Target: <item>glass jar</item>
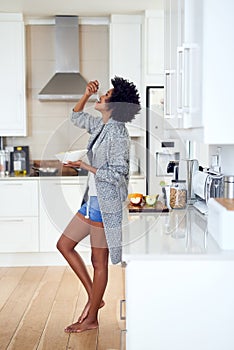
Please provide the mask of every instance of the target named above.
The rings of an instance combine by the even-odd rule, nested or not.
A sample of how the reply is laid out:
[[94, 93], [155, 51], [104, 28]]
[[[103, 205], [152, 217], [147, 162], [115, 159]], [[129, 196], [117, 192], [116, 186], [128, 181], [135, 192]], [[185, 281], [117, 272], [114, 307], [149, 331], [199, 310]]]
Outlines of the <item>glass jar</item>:
[[182, 209], [186, 208], [187, 198], [186, 181], [184, 180], [172, 180], [172, 182], [170, 188], [170, 207], [173, 209]]

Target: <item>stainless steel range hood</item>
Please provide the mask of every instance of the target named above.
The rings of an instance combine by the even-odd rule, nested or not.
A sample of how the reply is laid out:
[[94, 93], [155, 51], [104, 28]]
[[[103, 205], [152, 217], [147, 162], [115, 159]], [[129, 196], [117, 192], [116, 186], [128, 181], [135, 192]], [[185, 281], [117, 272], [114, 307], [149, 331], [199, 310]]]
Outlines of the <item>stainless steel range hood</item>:
[[[87, 83], [80, 73], [79, 70], [79, 24], [77, 16], [55, 16], [56, 32], [56, 43], [55, 47], [56, 51], [56, 73], [48, 82], [44, 88], [39, 92], [38, 97], [40, 101], [76, 101], [80, 99], [85, 90]], [[97, 98], [93, 95], [93, 99]]]

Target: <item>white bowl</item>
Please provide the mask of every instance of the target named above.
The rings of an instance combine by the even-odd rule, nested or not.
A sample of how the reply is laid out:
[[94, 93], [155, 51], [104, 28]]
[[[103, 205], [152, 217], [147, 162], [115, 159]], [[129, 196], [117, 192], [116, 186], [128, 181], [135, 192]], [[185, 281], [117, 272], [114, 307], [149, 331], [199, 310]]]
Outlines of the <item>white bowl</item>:
[[58, 160], [65, 164], [69, 162], [69, 161], [74, 162], [82, 159], [87, 153], [87, 149], [81, 149], [83, 150], [78, 150], [65, 152], [61, 152], [55, 155]]

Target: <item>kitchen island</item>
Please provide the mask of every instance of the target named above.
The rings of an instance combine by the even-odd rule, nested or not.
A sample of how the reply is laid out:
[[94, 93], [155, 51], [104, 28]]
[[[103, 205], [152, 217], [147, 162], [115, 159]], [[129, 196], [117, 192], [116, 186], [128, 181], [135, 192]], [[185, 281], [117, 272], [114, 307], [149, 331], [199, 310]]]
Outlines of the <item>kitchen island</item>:
[[234, 280], [231, 275], [234, 268], [234, 251], [222, 251], [207, 231], [207, 219], [190, 205], [186, 210], [174, 210], [169, 213], [153, 214], [127, 214], [125, 220], [124, 233], [123, 262], [126, 266], [126, 350], [133, 350], [172, 350], [218, 350], [222, 349], [229, 350], [234, 348], [233, 326], [234, 322]]

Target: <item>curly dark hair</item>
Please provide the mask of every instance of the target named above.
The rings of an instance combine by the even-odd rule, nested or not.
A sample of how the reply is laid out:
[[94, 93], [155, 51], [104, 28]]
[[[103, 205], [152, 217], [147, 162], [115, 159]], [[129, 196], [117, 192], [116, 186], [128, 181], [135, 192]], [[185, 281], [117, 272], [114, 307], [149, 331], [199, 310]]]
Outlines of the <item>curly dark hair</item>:
[[115, 76], [111, 81], [114, 88], [110, 98], [108, 100], [109, 106], [108, 104], [108, 109], [112, 110], [111, 117], [115, 120], [123, 122], [128, 122], [132, 121], [139, 112], [141, 110], [139, 94], [135, 85], [127, 80], [120, 77]]

